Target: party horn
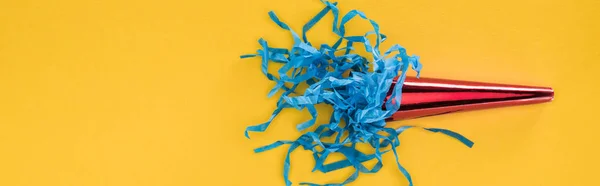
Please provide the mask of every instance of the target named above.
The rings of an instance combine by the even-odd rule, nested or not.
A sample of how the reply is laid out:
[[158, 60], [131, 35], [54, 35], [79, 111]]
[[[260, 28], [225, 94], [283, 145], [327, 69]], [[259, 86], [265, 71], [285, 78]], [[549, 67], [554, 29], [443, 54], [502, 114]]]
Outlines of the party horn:
[[[552, 101], [554, 97], [554, 92], [552, 88], [546, 87], [542, 87], [502, 84], [465, 81], [428, 78], [423, 78], [407, 77], [402, 87], [401, 104], [400, 109], [386, 120], [401, 120], [418, 118], [422, 117], [439, 115], [462, 111], [467, 111], [521, 105], [540, 103]], [[396, 86], [397, 79], [395, 79], [392, 86]], [[386, 99], [390, 98], [391, 90]]]

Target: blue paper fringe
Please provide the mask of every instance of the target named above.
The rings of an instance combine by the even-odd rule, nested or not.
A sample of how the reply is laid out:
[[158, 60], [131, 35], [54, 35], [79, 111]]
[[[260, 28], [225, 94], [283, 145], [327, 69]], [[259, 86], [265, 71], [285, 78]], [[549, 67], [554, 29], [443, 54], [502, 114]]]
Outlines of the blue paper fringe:
[[[380, 53], [379, 46], [386, 39], [386, 35], [380, 33], [379, 25], [360, 11], [353, 10], [344, 15], [338, 25], [340, 13], [336, 3], [322, 1], [325, 5], [324, 9], [303, 26], [301, 37], [277, 17], [274, 12], [269, 12], [270, 18], [280, 27], [290, 32], [294, 41], [293, 47], [289, 49], [269, 47], [268, 43], [261, 38], [259, 42], [262, 47], [256, 54], [244, 55], [240, 58], [262, 57], [262, 73], [270, 80], [277, 83], [268, 94], [269, 98], [279, 91], [283, 91], [277, 103], [277, 107], [267, 122], [246, 128], [245, 136], [249, 138], [248, 132], [264, 132], [272, 121], [283, 109], [292, 108], [299, 110], [307, 109], [313, 118], [297, 125], [297, 130], [304, 131], [314, 125], [318, 114], [314, 105], [327, 104], [334, 108], [329, 123], [320, 125], [313, 131], [306, 132], [294, 141], [278, 141], [272, 144], [255, 149], [257, 153], [269, 150], [284, 145], [290, 145], [284, 164], [283, 177], [287, 186], [292, 184], [288, 177], [290, 168], [290, 153], [300, 146], [312, 152], [316, 162], [313, 171], [328, 172], [351, 166], [356, 171], [342, 183], [324, 185], [344, 185], [354, 181], [360, 173], [374, 173], [379, 171], [383, 165], [381, 156], [391, 150], [394, 154], [398, 168], [412, 186], [412, 179], [407, 170], [399, 163], [396, 148], [399, 144], [398, 134], [413, 126], [405, 126], [398, 129], [387, 128], [385, 120], [400, 108], [402, 86], [410, 65], [418, 74], [422, 67], [418, 56], [408, 55], [405, 48], [399, 45], [394, 45], [384, 53]], [[333, 16], [333, 31], [340, 39], [333, 45], [322, 44], [316, 49], [308, 40], [306, 33], [330, 11]], [[346, 36], [345, 31], [345, 24], [357, 16], [369, 22], [374, 29], [360, 36]], [[467, 146], [472, 148], [473, 142], [457, 133], [445, 129], [425, 128], [425, 130], [442, 133], [457, 139]], [[355, 149], [357, 143], [369, 143], [375, 150], [374, 154], [365, 154]], [[370, 58], [353, 53], [353, 45], [358, 43], [365, 46], [367, 52], [371, 54]], [[333, 153], [343, 154], [347, 159], [324, 165], [326, 158]], [[284, 64], [278, 71], [278, 77], [266, 71], [270, 62], [280, 63]], [[398, 83], [392, 90], [391, 99], [383, 101], [390, 89], [394, 78], [399, 76]], [[377, 158], [377, 164], [368, 170], [362, 163]], [[304, 82], [310, 86], [301, 95], [297, 86]], [[375, 35], [376, 39], [374, 45], [366, 38], [370, 35]], [[327, 142], [325, 138], [335, 136], [335, 140]], [[321, 185], [304, 182], [300, 185]], [[350, 76], [344, 76], [348, 71]], [[373, 69], [369, 71], [371, 64]]]

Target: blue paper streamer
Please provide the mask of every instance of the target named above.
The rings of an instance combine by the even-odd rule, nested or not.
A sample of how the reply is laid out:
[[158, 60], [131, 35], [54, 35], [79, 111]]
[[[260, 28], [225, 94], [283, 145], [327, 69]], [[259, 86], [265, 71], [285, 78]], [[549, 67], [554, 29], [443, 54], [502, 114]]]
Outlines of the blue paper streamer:
[[[328, 184], [323, 185], [345, 185], [356, 180], [360, 173], [377, 173], [383, 166], [382, 155], [392, 151], [398, 168], [412, 186], [412, 178], [406, 169], [400, 164], [396, 148], [400, 143], [398, 135], [413, 126], [404, 126], [397, 129], [387, 128], [385, 120], [400, 108], [402, 85], [410, 68], [419, 74], [422, 67], [418, 56], [408, 55], [405, 48], [399, 45], [394, 45], [382, 54], [379, 49], [380, 45], [388, 37], [381, 33], [379, 25], [367, 17], [365, 13], [357, 10], [352, 10], [341, 17], [336, 3], [322, 1], [326, 6], [302, 27], [302, 38], [285, 23], [272, 10], [268, 15], [279, 27], [290, 32], [294, 43], [291, 48], [273, 48], [263, 39], [258, 39], [261, 47], [256, 54], [241, 55], [240, 58], [262, 57], [261, 70], [268, 80], [276, 83], [266, 96], [270, 97], [281, 91], [285, 91], [279, 98], [276, 108], [267, 122], [246, 128], [245, 136], [249, 138], [249, 132], [264, 132], [280, 112], [284, 109], [294, 108], [298, 110], [307, 110], [312, 118], [295, 126], [300, 131], [309, 130], [315, 123], [318, 115], [315, 105], [322, 104], [332, 105], [333, 109], [329, 123], [320, 124], [315, 130], [305, 132], [295, 141], [283, 140], [255, 149], [257, 153], [267, 151], [285, 145], [290, 145], [284, 163], [283, 177], [287, 186], [292, 184], [289, 178], [291, 152], [300, 147], [313, 152], [315, 163], [313, 170], [325, 173], [352, 166], [356, 171], [342, 183]], [[310, 43], [306, 34], [315, 25], [329, 13], [333, 15], [332, 31], [340, 37], [333, 45], [321, 44], [318, 49]], [[360, 18], [369, 22], [374, 29], [360, 36], [346, 36], [345, 24], [354, 18]], [[444, 134], [458, 140], [467, 146], [472, 148], [473, 142], [461, 135], [446, 129], [432, 128], [422, 128], [428, 131]], [[375, 149], [375, 153], [367, 155], [354, 148], [360, 143], [368, 143]], [[346, 159], [325, 165], [325, 160], [334, 152], [343, 155]], [[371, 56], [361, 56], [353, 52], [355, 44], [363, 44]], [[284, 65], [278, 69], [276, 76], [268, 72], [268, 62], [282, 63]], [[373, 168], [368, 169], [361, 163], [374, 159], [378, 161]], [[391, 99], [384, 101], [391, 88], [392, 83], [395, 77], [399, 77], [397, 84], [391, 91]], [[371, 43], [367, 36], [376, 35], [375, 43]], [[301, 90], [296, 89], [301, 84], [307, 84], [308, 88]], [[302, 181], [300, 185], [322, 185]], [[336, 55], [336, 51], [344, 51], [344, 55]], [[336, 135], [332, 141], [328, 138]]]

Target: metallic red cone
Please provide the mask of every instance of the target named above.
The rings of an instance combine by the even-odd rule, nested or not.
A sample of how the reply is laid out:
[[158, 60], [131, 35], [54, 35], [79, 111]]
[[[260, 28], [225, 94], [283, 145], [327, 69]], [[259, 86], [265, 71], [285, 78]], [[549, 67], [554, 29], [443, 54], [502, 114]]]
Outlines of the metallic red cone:
[[486, 83], [440, 79], [407, 77], [402, 88], [402, 97], [400, 110], [387, 120], [395, 120], [408, 119], [445, 114], [455, 112], [510, 106], [547, 102], [553, 100], [554, 94], [553, 88]]

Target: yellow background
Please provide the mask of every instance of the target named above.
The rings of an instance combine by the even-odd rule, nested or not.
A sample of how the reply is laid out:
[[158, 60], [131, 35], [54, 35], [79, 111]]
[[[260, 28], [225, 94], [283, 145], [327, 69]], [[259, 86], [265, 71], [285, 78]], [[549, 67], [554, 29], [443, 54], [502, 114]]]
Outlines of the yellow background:
[[[266, 99], [266, 92], [274, 85], [261, 75], [259, 59], [239, 60], [238, 55], [255, 52], [259, 47], [256, 41], [262, 36], [274, 46], [285, 47], [292, 43], [289, 34], [270, 22], [266, 13], [272, 9], [286, 22], [297, 30], [323, 7], [318, 0], [193, 1], [189, 0], [82, 1], [78, 0], [2, 0], [0, 4], [0, 186], [111, 186], [284, 185], [281, 174], [286, 147], [255, 155], [251, 149], [279, 139], [296, 139], [295, 124], [309, 117], [307, 112], [285, 111], [264, 134], [252, 133], [253, 140], [243, 138], [244, 127], [265, 121], [274, 108], [275, 99]], [[395, 123], [448, 128], [463, 134], [476, 142], [471, 150], [447, 137], [414, 129], [401, 135], [402, 145], [399, 149], [400, 160], [412, 174], [416, 186], [490, 186], [511, 185], [526, 186], [597, 185], [599, 127], [597, 110], [600, 54], [600, 1], [592, 0], [569, 1], [525, 0], [487, 1], [469, 0], [437, 1], [356, 0], [340, 2], [343, 13], [356, 7], [378, 22], [389, 38], [385, 47], [397, 42], [408, 48], [408, 53], [420, 55], [424, 66], [422, 76], [554, 87], [557, 95], [553, 103], [454, 114]], [[327, 183], [344, 180], [350, 170], [328, 174], [310, 173], [313, 163], [311, 155], [304, 150], [292, 154], [291, 180], [296, 184], [303, 180]], [[406, 181], [397, 169], [392, 154], [384, 155], [385, 167], [377, 174], [362, 174], [353, 185], [406, 185]], [[315, 43], [333, 40], [329, 15], [309, 34]], [[354, 20], [347, 29], [357, 33], [367, 31], [368, 25]]]

